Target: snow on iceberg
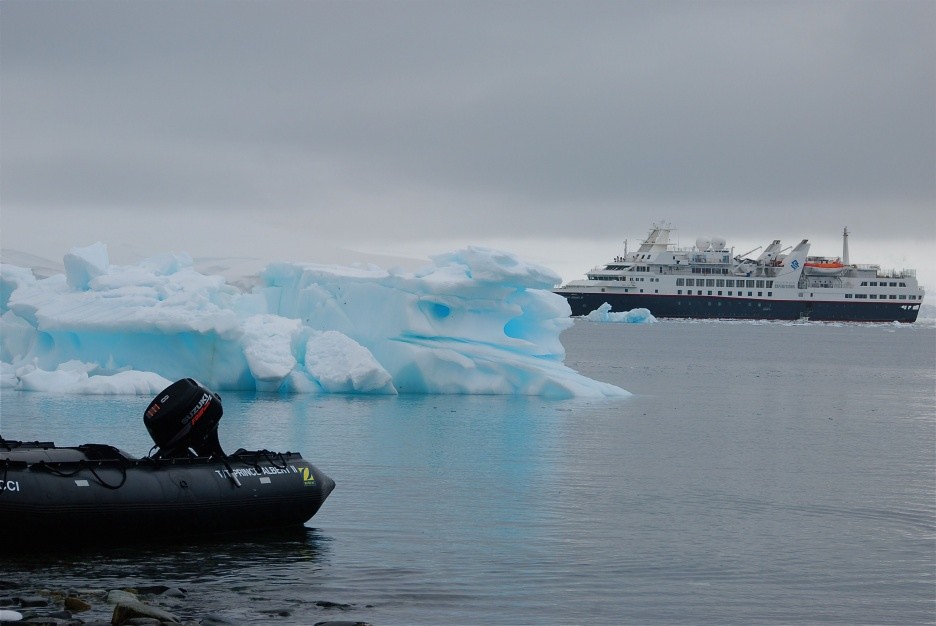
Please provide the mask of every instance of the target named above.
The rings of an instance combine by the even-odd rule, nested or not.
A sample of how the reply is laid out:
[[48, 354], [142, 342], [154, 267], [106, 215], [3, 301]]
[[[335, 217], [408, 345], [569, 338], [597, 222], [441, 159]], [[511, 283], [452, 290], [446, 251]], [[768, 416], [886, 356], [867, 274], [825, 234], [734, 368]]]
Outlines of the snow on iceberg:
[[172, 380], [191, 376], [218, 390], [393, 394], [400, 393], [517, 394], [555, 397], [628, 395], [620, 388], [584, 377], [564, 365], [560, 334], [573, 323], [567, 301], [549, 290], [560, 280], [553, 272], [504, 252], [475, 247], [433, 257], [431, 266], [417, 272], [387, 271], [375, 266], [353, 267], [273, 262], [260, 275], [260, 284], [245, 292], [218, 276], [199, 274], [188, 255], [161, 255], [132, 266], [111, 266], [104, 244], [72, 249], [64, 258], [65, 273], [38, 280], [29, 269], [0, 265], [0, 381], [4, 387], [77, 393], [157, 393]]
[[637, 308], [624, 312], [611, 312], [611, 306], [608, 302], [601, 305], [583, 318], [591, 321], [638, 324], [649, 323], [655, 323], [657, 320], [647, 308]]

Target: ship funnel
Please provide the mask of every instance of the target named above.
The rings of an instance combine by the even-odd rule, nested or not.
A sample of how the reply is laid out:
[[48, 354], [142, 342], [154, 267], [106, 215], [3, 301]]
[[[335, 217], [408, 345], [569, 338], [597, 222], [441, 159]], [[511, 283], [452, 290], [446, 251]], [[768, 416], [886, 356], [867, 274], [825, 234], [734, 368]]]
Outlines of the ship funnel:
[[804, 239], [791, 251], [782, 259], [781, 270], [777, 275], [778, 278], [783, 275], [788, 273], [792, 273], [797, 275], [802, 272], [809, 250], [809, 245], [808, 240]]

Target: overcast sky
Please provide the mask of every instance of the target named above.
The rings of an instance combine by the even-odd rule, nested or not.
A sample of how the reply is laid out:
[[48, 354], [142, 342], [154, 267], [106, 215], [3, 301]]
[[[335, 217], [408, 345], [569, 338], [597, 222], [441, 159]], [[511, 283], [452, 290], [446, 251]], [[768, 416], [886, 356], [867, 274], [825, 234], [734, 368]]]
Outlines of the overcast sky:
[[567, 280], [621, 252], [624, 238], [634, 245], [657, 219], [672, 222], [685, 245], [699, 236], [723, 236], [740, 253], [778, 237], [790, 244], [809, 237], [815, 254], [839, 254], [841, 229], [849, 226], [852, 261], [916, 268], [925, 284], [936, 285], [936, 2], [922, 1], [512, 1], [100, 1], [4, 0], [0, 5], [0, 246], [59, 259], [71, 247], [103, 241], [115, 256], [185, 250], [194, 257], [223, 255], [343, 263], [374, 253], [419, 257], [471, 244], [500, 247], [553, 268]]

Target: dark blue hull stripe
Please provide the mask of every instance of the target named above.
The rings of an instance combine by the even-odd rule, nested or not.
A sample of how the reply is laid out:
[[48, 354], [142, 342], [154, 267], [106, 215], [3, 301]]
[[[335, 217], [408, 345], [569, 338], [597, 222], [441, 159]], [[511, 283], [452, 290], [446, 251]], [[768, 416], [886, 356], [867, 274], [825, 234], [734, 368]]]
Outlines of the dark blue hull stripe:
[[797, 320], [806, 317], [815, 321], [914, 322], [917, 318], [920, 305], [887, 301], [851, 302], [810, 301], [675, 295], [600, 293], [575, 293], [557, 292], [568, 299], [573, 316], [583, 316], [596, 309], [606, 302], [611, 305], [613, 312], [623, 312], [638, 308], [647, 308], [655, 317], [668, 318], [704, 318]]

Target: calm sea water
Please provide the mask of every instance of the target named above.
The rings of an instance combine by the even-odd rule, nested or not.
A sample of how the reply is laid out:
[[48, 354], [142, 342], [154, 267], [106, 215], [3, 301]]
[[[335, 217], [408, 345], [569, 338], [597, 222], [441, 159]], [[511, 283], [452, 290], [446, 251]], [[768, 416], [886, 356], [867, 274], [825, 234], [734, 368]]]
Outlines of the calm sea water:
[[[912, 326], [669, 321], [647, 326], [579, 322], [563, 335], [568, 365], [591, 377], [620, 385], [636, 395], [611, 401], [469, 396], [325, 397], [225, 393], [221, 440], [227, 450], [241, 447], [299, 451], [335, 479], [338, 487], [302, 534], [223, 543], [127, 548], [0, 557], [0, 579], [72, 588], [163, 584], [184, 587], [190, 595], [179, 614], [197, 620], [210, 612], [241, 624], [310, 624], [325, 620], [362, 620], [377, 624], [521, 624], [838, 623], [911, 624], [936, 622], [936, 328], [931, 322]], [[61, 396], [3, 390], [1, 432], [7, 438], [54, 440], [61, 445], [104, 441], [141, 456], [151, 448], [141, 415], [149, 398]]]

